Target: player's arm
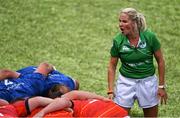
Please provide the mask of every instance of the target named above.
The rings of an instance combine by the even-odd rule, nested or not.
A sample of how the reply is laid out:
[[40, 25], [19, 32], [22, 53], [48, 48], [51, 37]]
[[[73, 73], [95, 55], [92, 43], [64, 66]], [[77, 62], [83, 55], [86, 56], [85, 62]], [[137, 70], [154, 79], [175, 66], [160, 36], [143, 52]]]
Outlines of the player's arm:
[[36, 117], [34, 118], [38, 117], [42, 117], [46, 114], [54, 111], [61, 110], [63, 109], [72, 107], [72, 103], [69, 99], [63, 98], [57, 98], [52, 101], [54, 102], [52, 102], [44, 108], [39, 112], [32, 117]]
[[108, 71], [108, 89], [107, 93], [109, 98], [112, 99], [113, 99], [114, 95], [113, 89], [114, 87], [114, 82], [116, 73], [116, 69], [118, 62], [118, 57], [111, 57], [110, 62], [109, 60]]
[[15, 79], [19, 77], [20, 75], [20, 73], [7, 69], [4, 69], [0, 70], [0, 80], [8, 79], [9, 78]]
[[78, 100], [89, 99], [98, 99], [108, 101], [109, 101], [111, 100], [102, 96], [98, 95], [97, 94], [84, 91], [79, 91], [75, 90], [70, 92], [69, 92], [65, 94], [60, 98], [56, 98], [52, 103], [47, 106], [34, 116], [35, 117], [42, 117], [46, 114], [50, 112], [56, 111], [59, 110], [66, 108], [68, 108], [72, 107], [73, 104], [72, 104], [71, 100], [78, 99]]
[[53, 100], [53, 99], [45, 97], [37, 96], [38, 97], [29, 98], [28, 101], [28, 108], [29, 112], [30, 112], [37, 108], [37, 107], [41, 107], [46, 106], [54, 101]]
[[163, 58], [163, 55], [161, 49], [160, 49], [158, 50], [154, 53], [154, 57], [155, 56], [158, 66], [159, 78], [159, 86], [162, 86], [164, 88], [159, 88], [158, 91], [158, 97], [162, 98], [161, 99], [161, 104], [165, 103], [166, 104], [168, 97], [167, 93], [164, 87], [163, 86], [167, 85], [165, 83], [165, 76], [164, 78], [165, 74], [165, 62]]
[[90, 99], [98, 99], [106, 101], [110, 101], [110, 99], [106, 98], [103, 96], [97, 95], [97, 94], [85, 91], [80, 91], [74, 90], [72, 91], [67, 93], [63, 95], [62, 94], [62, 98], [66, 98], [71, 100], [75, 100], [75, 99], [79, 100]]

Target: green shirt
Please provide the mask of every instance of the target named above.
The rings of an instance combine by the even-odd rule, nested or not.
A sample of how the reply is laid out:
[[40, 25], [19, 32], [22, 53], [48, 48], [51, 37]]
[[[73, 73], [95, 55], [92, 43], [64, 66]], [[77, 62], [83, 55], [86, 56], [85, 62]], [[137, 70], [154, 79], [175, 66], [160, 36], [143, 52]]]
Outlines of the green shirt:
[[138, 79], [144, 78], [155, 74], [155, 68], [153, 62], [153, 53], [159, 49], [160, 49], [160, 44], [155, 34], [152, 32], [148, 30], [145, 31], [140, 33], [140, 39], [138, 43], [137, 47], [131, 46], [129, 41], [127, 37], [124, 35], [120, 33], [115, 37], [113, 41], [113, 45], [110, 52], [112, 57], [119, 57], [121, 61], [121, 66], [119, 70], [122, 75], [129, 78]]

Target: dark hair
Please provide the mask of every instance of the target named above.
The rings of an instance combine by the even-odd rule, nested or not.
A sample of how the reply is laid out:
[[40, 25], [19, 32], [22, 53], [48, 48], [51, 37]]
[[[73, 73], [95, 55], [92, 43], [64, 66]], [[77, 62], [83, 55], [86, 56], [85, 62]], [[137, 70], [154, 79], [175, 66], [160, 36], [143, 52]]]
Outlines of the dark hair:
[[60, 97], [64, 94], [63, 91], [60, 91], [60, 88], [65, 87], [67, 87], [65, 85], [61, 84], [57, 84], [53, 86], [52, 86], [50, 90], [49, 89], [48, 97], [53, 98]]
[[54, 92], [48, 96], [53, 99], [59, 97], [60, 97], [64, 94], [62, 92], [58, 91], [56, 92]]

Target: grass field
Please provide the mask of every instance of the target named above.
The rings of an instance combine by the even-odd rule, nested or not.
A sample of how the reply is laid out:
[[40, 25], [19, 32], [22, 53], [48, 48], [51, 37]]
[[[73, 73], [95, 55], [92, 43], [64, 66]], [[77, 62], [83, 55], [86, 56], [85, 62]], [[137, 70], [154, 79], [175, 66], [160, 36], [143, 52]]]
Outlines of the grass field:
[[[10, 68], [14, 70], [30, 65], [36, 65], [44, 60], [55, 65], [57, 69], [77, 79], [81, 84], [80, 89], [94, 92], [106, 96], [107, 84], [107, 67], [110, 55], [109, 51], [112, 43], [112, 39], [118, 31], [118, 13], [120, 9], [127, 7], [134, 7], [143, 13], [146, 17], [148, 26], [152, 31], [156, 32], [161, 42], [165, 60], [166, 62], [166, 79], [168, 87], [167, 89], [169, 96], [168, 104], [166, 105], [160, 106], [159, 115], [161, 117], [176, 117], [180, 116], [179, 108], [180, 110], [180, 80], [180, 40], [179, 42], [180, 34], [180, 0], [101, 0], [0, 0], [0, 68]], [[142, 112], [136, 104], [132, 111], [132, 116], [137, 117], [143, 116]]]

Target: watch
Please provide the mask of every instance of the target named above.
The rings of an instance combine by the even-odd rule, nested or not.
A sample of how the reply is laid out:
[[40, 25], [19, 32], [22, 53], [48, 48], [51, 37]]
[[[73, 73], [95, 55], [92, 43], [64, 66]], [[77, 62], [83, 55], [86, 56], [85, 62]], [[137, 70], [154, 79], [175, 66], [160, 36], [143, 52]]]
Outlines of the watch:
[[165, 89], [167, 87], [164, 85], [159, 85], [158, 88]]

